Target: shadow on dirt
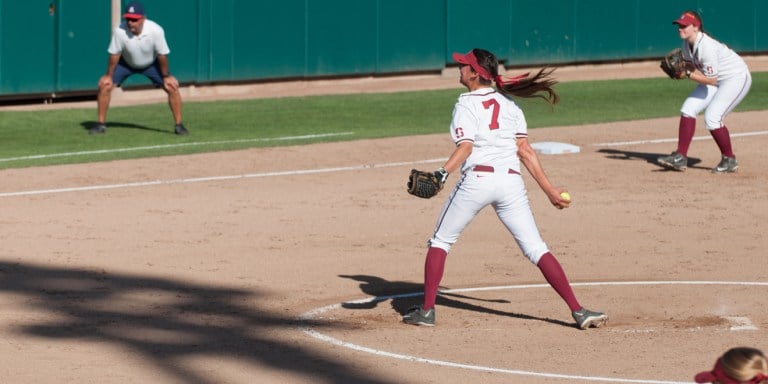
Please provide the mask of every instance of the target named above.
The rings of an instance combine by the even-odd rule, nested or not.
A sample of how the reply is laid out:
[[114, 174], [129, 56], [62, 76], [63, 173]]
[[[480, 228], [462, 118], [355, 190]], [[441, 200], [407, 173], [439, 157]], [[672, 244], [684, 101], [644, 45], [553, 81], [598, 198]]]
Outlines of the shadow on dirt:
[[[209, 286], [169, 279], [110, 273], [104, 271], [36, 266], [18, 263], [0, 262], [0, 294], [21, 298], [32, 310], [51, 314], [50, 319], [14, 326], [19, 333], [48, 339], [75, 339], [101, 344], [109, 343], [116, 349], [132, 350], [141, 355], [149, 364], [153, 364], [174, 382], [205, 384], [232, 380], [218, 377], [209, 369], [186, 363], [184, 359], [210, 358], [216, 361], [230, 360], [305, 377], [307, 382], [389, 384], [361, 372], [327, 353], [293, 342], [280, 340], [272, 336], [276, 331], [297, 329], [301, 325], [323, 328], [329, 325], [320, 321], [304, 322], [259, 308], [260, 301], [267, 300], [264, 294], [256, 291]], [[260, 382], [258, 376], [249, 382]]]
[[[361, 282], [359, 286], [362, 292], [373, 297], [368, 300], [342, 303], [342, 307], [348, 309], [373, 309], [381, 302], [390, 300], [392, 308], [398, 313], [404, 315], [412, 307], [422, 303], [423, 285], [414, 283], [397, 281], [391, 282], [376, 276], [360, 275], [339, 275], [339, 277], [346, 278]], [[507, 300], [501, 299], [484, 299], [466, 295], [448, 292], [439, 292], [435, 305], [481, 313], [527, 320], [535, 320], [568, 327], [575, 327], [575, 324], [553, 319], [543, 318], [525, 314], [503, 311], [471, 303], [471, 302], [511, 303]]]
[[[666, 168], [657, 161], [658, 157], [669, 155], [669, 153], [648, 153], [642, 152], [624, 151], [612, 149], [601, 149], [597, 152], [607, 154], [606, 158], [617, 160], [643, 160], [650, 164], [656, 165], [660, 168], [653, 171], [664, 171], [677, 172], [674, 170]], [[709, 170], [709, 167], [695, 166], [702, 162], [699, 158], [688, 157], [688, 168], [703, 169]]]

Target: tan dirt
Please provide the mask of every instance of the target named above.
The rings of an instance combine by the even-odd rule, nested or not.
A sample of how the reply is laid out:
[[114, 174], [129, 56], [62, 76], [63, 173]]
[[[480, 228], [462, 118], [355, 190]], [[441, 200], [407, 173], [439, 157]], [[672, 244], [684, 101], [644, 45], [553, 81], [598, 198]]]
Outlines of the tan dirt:
[[[708, 170], [719, 161], [719, 150], [700, 124], [689, 154], [695, 165], [682, 173], [662, 170], [652, 161], [675, 148], [677, 118], [532, 130], [532, 141], [556, 141], [579, 145], [581, 153], [540, 156], [551, 180], [569, 190], [575, 203], [567, 210], [555, 210], [526, 174], [533, 210], [543, 236], [564, 267], [582, 304], [610, 314], [606, 328], [583, 331], [574, 328], [566, 306], [525, 258], [489, 208], [473, 222], [448, 257], [443, 289], [494, 288], [447, 293], [438, 299], [438, 326], [429, 329], [401, 324], [401, 312], [420, 298], [406, 295], [421, 291], [425, 245], [448, 190], [428, 201], [405, 194], [405, 178], [411, 168], [433, 168], [453, 150], [449, 134], [247, 150], [88, 164], [3, 170], [0, 267], [0, 351], [3, 383], [536, 383], [605, 382], [595, 378], [657, 382], [689, 382], [727, 348], [745, 344], [768, 350], [765, 259], [768, 186], [765, 124], [768, 111], [733, 113], [727, 120], [741, 167], [737, 174], [715, 175]], [[291, 95], [380, 90], [389, 83], [393, 90], [416, 86], [457, 87], [457, 76], [447, 74], [440, 77], [340, 80], [298, 84]], [[662, 76], [655, 63], [635, 63], [610, 67], [561, 68], [562, 80]], [[195, 90], [217, 98], [278, 96], [269, 83], [246, 90]], [[397, 295], [374, 303], [337, 304], [366, 298]]]

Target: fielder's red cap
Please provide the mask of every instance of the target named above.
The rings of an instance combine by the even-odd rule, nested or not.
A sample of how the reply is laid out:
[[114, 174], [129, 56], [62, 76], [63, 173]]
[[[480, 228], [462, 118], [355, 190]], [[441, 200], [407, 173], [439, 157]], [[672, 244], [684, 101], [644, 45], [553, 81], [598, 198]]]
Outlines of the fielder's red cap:
[[753, 378], [747, 381], [740, 381], [733, 378], [724, 372], [719, 357], [713, 370], [698, 373], [695, 377], [695, 383], [710, 383], [717, 382], [723, 384], [757, 384], [768, 379], [767, 375], [759, 374]]
[[452, 56], [453, 60], [460, 64], [469, 65], [474, 69], [474, 71], [480, 75], [480, 77], [486, 80], [493, 80], [491, 75], [484, 67], [480, 66], [474, 53], [472, 49], [467, 54], [453, 53]]
[[700, 28], [701, 24], [699, 20], [693, 13], [689, 12], [684, 12], [678, 19], [673, 21], [672, 23], [682, 26], [694, 25]]
[[145, 13], [143, 5], [138, 2], [135, 1], [128, 3], [125, 9], [125, 13], [123, 14], [123, 18], [139, 19], [144, 17]]

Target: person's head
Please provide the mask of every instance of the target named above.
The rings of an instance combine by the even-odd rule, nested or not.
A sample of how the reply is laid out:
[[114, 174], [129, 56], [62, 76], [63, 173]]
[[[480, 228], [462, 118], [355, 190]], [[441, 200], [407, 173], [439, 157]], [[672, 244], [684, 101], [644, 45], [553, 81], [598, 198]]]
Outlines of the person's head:
[[125, 10], [123, 17], [129, 30], [134, 34], [139, 35], [142, 29], [145, 18], [145, 13], [144, 8], [142, 4], [136, 1], [132, 1], [126, 5]]
[[681, 39], [688, 40], [697, 35], [699, 31], [704, 31], [700, 15], [696, 11], [688, 10], [683, 12], [680, 17], [672, 22], [672, 23], [676, 25]]
[[498, 75], [498, 61], [494, 54], [484, 49], [476, 48], [465, 54], [453, 53], [453, 59], [459, 64], [460, 74], [460, 83], [470, 88], [471, 84], [477, 83], [482, 86], [490, 86], [492, 82]]
[[507, 96], [511, 95], [523, 97], [540, 97], [552, 105], [559, 101], [559, 97], [551, 87], [558, 82], [549, 76], [555, 69], [542, 68], [539, 72], [532, 76], [527, 73], [511, 78], [504, 78], [498, 74], [499, 61], [493, 53], [483, 49], [475, 48], [465, 54], [453, 53], [452, 57], [460, 66], [460, 82], [471, 91], [485, 87], [490, 87], [495, 81], [497, 90]]
[[714, 368], [710, 371], [701, 372], [695, 376], [695, 383], [739, 384], [764, 384], [768, 383], [768, 361], [762, 351], [754, 348], [746, 347], [737, 347], [729, 350], [716, 361]]

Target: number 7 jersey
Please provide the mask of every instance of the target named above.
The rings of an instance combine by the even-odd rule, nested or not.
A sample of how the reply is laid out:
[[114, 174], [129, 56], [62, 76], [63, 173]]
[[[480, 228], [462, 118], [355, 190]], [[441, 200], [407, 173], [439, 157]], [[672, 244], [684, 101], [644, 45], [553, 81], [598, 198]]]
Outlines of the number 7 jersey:
[[463, 173], [477, 165], [491, 166], [497, 169], [511, 169], [520, 172], [520, 163], [517, 153], [517, 138], [527, 138], [527, 124], [522, 110], [511, 100], [494, 89], [489, 87], [461, 94], [454, 108], [450, 131], [456, 145], [466, 141], [472, 141], [474, 146], [472, 153], [462, 166]]

